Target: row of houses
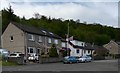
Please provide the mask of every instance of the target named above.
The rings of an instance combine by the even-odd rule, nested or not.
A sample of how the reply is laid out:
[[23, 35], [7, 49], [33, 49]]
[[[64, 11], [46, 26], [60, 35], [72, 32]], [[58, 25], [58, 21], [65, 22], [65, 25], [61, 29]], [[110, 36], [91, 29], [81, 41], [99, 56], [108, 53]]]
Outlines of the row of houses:
[[41, 28], [39, 28], [39, 29], [32, 26], [29, 26], [21, 24], [14, 22], [10, 22], [5, 31], [3, 32], [2, 37], [2, 48], [5, 48], [12, 53], [13, 52], [21, 52], [27, 56], [29, 54], [35, 53], [40, 55], [43, 51], [46, 55], [48, 53], [50, 48], [51, 48], [52, 44], [56, 44], [58, 55], [61, 50], [67, 51], [65, 50], [70, 50], [70, 55], [73, 56], [81, 56], [85, 54], [92, 54], [93, 52], [93, 48], [88, 48], [87, 44], [84, 42], [83, 42], [76, 40], [69, 41], [69, 49], [67, 48], [67, 44], [66, 40], [55, 34], [45, 29]]
[[[68, 42], [66, 40], [66, 39], [59, 36], [55, 34], [54, 33], [42, 28], [38, 28], [31, 26], [29, 26], [27, 25], [14, 22], [10, 22], [6, 29], [3, 33], [2, 36], [2, 41], [1, 39], [2, 43], [1, 44], [2, 48], [6, 48], [6, 49], [11, 52], [9, 53], [16, 52], [20, 52], [24, 54], [26, 55], [24, 56], [28, 56], [28, 54], [37, 53], [35, 54], [41, 55], [42, 53], [47, 54], [49, 51], [52, 45], [55, 44], [57, 49], [58, 54], [61, 54], [59, 53], [65, 51], [69, 50], [69, 55], [72, 56], [78, 56], [89, 55], [93, 55], [95, 50], [99, 50], [98, 52], [102, 51], [102, 52], [106, 50], [107, 49], [108, 51], [112, 51], [115, 50], [114, 52], [118, 52], [119, 51], [114, 49], [115, 47], [111, 50], [112, 47], [108, 46], [112, 44], [107, 44], [103, 46], [105, 47], [99, 47], [96, 45], [92, 45], [89, 43], [83, 42], [73, 38], [73, 39]], [[112, 43], [113, 43], [113, 41], [109, 42]], [[115, 43], [112, 45], [113, 47], [114, 45]], [[112, 53], [113, 53], [113, 52], [109, 52]], [[68, 46], [67, 44], [68, 43]]]

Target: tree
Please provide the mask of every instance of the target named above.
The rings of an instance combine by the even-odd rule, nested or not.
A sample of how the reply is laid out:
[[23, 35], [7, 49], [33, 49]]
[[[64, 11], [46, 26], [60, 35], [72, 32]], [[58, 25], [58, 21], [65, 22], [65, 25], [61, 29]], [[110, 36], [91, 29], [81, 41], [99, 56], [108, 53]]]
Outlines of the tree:
[[35, 20], [36, 19], [40, 19], [41, 17], [42, 16], [38, 13], [34, 13]]
[[15, 15], [13, 10], [11, 6], [8, 7], [10, 8], [4, 9], [2, 11], [2, 31], [3, 33], [9, 23], [12, 21], [16, 22], [20, 22], [20, 20], [19, 16], [17, 16]]
[[55, 44], [53, 44], [49, 52], [49, 56], [52, 57], [58, 57], [57, 49], [56, 48]]

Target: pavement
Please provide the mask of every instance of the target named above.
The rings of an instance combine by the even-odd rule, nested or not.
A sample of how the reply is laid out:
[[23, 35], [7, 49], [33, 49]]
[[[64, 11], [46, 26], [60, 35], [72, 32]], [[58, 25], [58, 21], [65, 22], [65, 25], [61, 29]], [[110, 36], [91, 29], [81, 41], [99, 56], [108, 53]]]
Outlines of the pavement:
[[62, 71], [118, 71], [118, 60], [96, 60], [98, 61], [94, 61], [87, 63], [82, 63], [68, 64], [63, 64], [62, 62], [58, 63], [49, 63], [43, 64], [35, 63], [31, 63], [26, 65], [14, 66], [4, 66], [2, 67], [2, 71], [59, 71], [57, 72]]

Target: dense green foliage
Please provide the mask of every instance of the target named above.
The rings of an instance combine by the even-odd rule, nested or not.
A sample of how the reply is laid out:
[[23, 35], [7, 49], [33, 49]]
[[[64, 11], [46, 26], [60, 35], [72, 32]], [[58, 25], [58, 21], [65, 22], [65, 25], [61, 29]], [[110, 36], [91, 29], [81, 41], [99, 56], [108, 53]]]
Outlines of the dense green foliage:
[[57, 50], [55, 44], [53, 44], [49, 52], [49, 57], [58, 57], [58, 56]]
[[80, 20], [75, 21], [71, 19], [72, 20], [64, 20], [60, 18], [58, 19], [53, 18], [44, 16], [41, 16], [41, 18], [34, 18], [26, 19], [25, 17], [21, 18], [18, 17], [20, 16], [16, 16], [10, 6], [8, 9], [6, 9], [2, 10], [2, 19], [3, 31], [4, 31], [10, 21], [13, 21], [28, 25], [35, 26], [39, 28], [40, 27], [44, 28], [52, 32], [57, 34], [62, 37], [64, 38], [67, 36], [64, 34], [67, 34], [68, 22], [70, 27], [69, 30], [70, 28], [70, 36], [73, 36], [79, 40], [87, 42], [92, 43], [99, 45], [102, 45], [109, 42], [111, 40], [113, 40], [120, 41], [120, 30], [119, 28], [115, 28], [106, 26], [103, 26], [100, 24], [95, 23], [93, 24], [80, 23]]

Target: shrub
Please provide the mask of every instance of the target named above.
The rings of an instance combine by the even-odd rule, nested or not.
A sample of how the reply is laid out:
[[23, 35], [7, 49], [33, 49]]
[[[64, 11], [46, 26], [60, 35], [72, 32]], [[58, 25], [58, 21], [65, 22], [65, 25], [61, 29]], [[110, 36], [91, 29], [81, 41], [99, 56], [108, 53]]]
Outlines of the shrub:
[[58, 55], [57, 50], [55, 45], [54, 43], [50, 49], [49, 54], [50, 57], [58, 57]]

